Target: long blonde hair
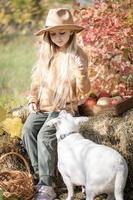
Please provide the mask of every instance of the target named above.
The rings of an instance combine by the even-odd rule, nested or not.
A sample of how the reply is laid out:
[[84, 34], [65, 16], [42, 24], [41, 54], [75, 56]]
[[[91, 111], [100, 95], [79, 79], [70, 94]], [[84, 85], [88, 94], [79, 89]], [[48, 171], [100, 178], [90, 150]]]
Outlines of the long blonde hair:
[[[65, 108], [67, 98], [69, 97], [71, 104], [72, 102], [72, 88], [70, 80], [71, 74], [71, 68], [75, 68], [77, 64], [75, 63], [74, 59], [77, 54], [78, 48], [79, 48], [76, 42], [76, 35], [73, 31], [73, 34], [71, 35], [66, 48], [65, 51], [65, 60], [61, 56], [59, 59], [59, 65], [61, 65], [61, 70], [57, 78], [57, 85], [54, 89], [53, 94], [53, 110], [57, 109], [58, 108]], [[42, 78], [41, 86], [42, 84], [46, 86], [48, 85], [48, 73], [51, 65], [55, 57], [56, 53], [58, 53], [58, 47], [51, 41], [50, 36], [48, 31], [44, 36], [43, 39], [42, 43], [39, 50], [39, 56], [37, 61], [33, 69], [32, 73], [32, 77], [36, 76], [36, 70], [42, 71], [41, 72], [42, 76], [41, 80]]]

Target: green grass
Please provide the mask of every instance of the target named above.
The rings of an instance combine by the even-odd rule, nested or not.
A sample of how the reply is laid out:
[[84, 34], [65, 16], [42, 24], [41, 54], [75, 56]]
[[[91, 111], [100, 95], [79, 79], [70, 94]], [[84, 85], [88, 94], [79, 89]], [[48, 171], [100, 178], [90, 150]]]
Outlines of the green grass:
[[1, 41], [0, 46], [0, 77], [1, 75], [0, 82], [0, 105], [5, 107], [12, 107], [17, 105], [18, 104], [22, 104], [27, 101], [26, 100], [26, 91], [29, 90], [30, 84], [31, 69], [35, 61], [36, 56], [35, 45], [35, 39], [33, 38], [29, 35], [30, 36], [17, 36], [11, 40], [11, 39], [7, 42], [5, 42]]

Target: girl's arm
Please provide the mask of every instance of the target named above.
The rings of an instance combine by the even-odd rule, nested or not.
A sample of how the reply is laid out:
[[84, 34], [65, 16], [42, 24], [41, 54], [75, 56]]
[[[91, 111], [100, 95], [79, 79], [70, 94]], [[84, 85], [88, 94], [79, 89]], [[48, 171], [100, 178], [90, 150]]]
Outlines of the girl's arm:
[[75, 57], [75, 61], [77, 65], [76, 74], [76, 85], [78, 92], [82, 95], [83, 95], [87, 94], [90, 90], [90, 83], [88, 75], [88, 58], [86, 54], [81, 50], [80, 50], [78, 55]]
[[32, 74], [32, 79], [30, 91], [29, 102], [28, 102], [29, 104], [33, 103], [37, 105], [38, 105], [39, 101], [38, 97], [39, 97], [40, 86], [41, 84], [40, 85], [41, 81], [41, 73], [39, 68], [38, 68], [34, 69], [34, 70]]
[[38, 106], [34, 103], [30, 103], [28, 107], [29, 108], [29, 112], [32, 113], [37, 113], [39, 111]]

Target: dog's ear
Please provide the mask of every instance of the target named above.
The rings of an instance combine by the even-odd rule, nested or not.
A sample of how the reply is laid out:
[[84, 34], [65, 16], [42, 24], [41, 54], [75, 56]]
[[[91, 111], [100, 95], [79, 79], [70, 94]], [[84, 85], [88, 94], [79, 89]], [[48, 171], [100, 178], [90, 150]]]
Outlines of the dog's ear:
[[65, 117], [67, 115], [67, 111], [66, 110], [62, 110], [61, 112], [60, 110], [59, 117]]
[[52, 119], [47, 122], [46, 121], [46, 125], [50, 127], [54, 126], [57, 127], [58, 122], [59, 124], [60, 119], [59, 118], [56, 118]]
[[79, 125], [83, 123], [88, 121], [89, 119], [89, 117], [74, 117], [75, 122], [78, 126]]

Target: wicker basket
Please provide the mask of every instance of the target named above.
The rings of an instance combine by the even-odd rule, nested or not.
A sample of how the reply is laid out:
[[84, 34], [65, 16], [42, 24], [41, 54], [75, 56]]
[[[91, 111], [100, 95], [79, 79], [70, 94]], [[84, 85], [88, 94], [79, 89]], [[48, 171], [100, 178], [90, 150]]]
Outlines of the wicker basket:
[[0, 189], [1, 187], [4, 191], [3, 195], [6, 197], [10, 197], [10, 196], [14, 195], [19, 198], [21, 198], [25, 200], [29, 200], [33, 199], [34, 194], [33, 181], [32, 176], [30, 172], [30, 169], [27, 162], [23, 156], [15, 152], [10, 152], [5, 154], [0, 157], [0, 164], [1, 166], [4, 161], [5, 163], [6, 158], [10, 155], [16, 156], [23, 161], [24, 165], [25, 165], [26, 171], [18, 170], [9, 170], [11, 169], [5, 170], [4, 168], [4, 171], [0, 172]]

